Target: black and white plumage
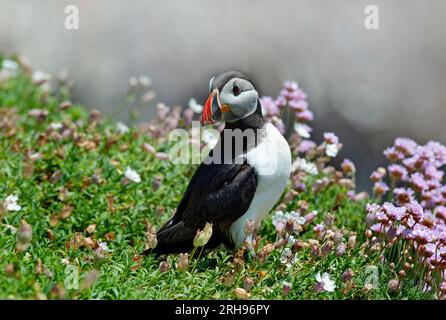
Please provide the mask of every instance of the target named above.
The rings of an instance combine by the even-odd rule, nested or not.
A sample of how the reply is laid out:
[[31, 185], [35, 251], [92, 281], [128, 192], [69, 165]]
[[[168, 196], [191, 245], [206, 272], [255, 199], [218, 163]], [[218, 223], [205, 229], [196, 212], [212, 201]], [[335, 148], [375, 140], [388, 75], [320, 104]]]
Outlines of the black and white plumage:
[[[228, 148], [227, 143], [232, 137], [225, 134], [228, 130], [223, 130], [217, 144], [206, 159], [195, 172], [173, 216], [157, 233], [158, 246], [152, 251], [158, 255], [164, 254], [190, 251], [193, 247], [193, 240], [198, 229], [202, 230], [206, 223], [213, 223], [213, 234], [205, 248], [214, 248], [223, 243], [230, 248], [240, 247], [244, 240], [244, 227], [249, 219], [254, 220], [257, 227], [280, 197], [288, 182], [291, 170], [291, 153], [287, 142], [278, 130], [264, 119], [257, 91], [251, 82], [241, 73], [233, 71], [224, 73], [210, 80], [210, 90], [211, 94], [204, 107], [202, 118], [203, 124], [221, 121], [225, 121], [225, 128], [245, 136], [240, 147], [235, 143]], [[219, 163], [213, 163], [210, 159], [215, 159], [219, 154], [223, 160]]]

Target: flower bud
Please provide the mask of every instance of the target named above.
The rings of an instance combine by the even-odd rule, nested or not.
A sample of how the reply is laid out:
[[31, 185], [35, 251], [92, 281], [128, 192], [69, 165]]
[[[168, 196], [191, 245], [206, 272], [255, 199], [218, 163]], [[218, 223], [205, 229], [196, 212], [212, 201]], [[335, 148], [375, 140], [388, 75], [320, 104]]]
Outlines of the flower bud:
[[311, 256], [312, 254], [313, 258], [316, 258], [320, 256], [320, 250], [318, 246], [314, 245], [312, 245], [311, 248]]
[[16, 265], [12, 263], [8, 264], [7, 264], [5, 268], [5, 273], [7, 277], [11, 277], [15, 276], [16, 272]]
[[343, 238], [343, 232], [341, 230], [337, 230], [334, 234], [333, 236], [333, 240], [336, 244], [340, 244], [338, 243], [342, 242]]
[[292, 287], [292, 284], [288, 282], [284, 281], [283, 284], [283, 292], [284, 296], [287, 296], [289, 293]]
[[340, 243], [336, 248], [336, 256], [340, 257], [341, 256], [345, 254], [346, 250], [346, 245], [344, 243]]
[[94, 259], [96, 263], [99, 263], [105, 260], [106, 256], [105, 257], [104, 250], [100, 247], [98, 247], [94, 252]]
[[201, 247], [207, 244], [209, 240], [212, 235], [212, 224], [208, 223], [207, 222], [203, 230], [203, 231], [198, 230], [195, 237], [193, 241], [194, 246], [197, 247]]
[[152, 191], [154, 191], [154, 192], [158, 190], [161, 185], [162, 181], [162, 177], [157, 175], [158, 176], [155, 176], [152, 182]]
[[90, 122], [88, 123], [98, 123], [100, 122], [102, 117], [99, 111], [94, 109], [90, 112], [90, 113], [88, 121]]
[[354, 249], [356, 245], [356, 235], [357, 234], [353, 233], [349, 236], [348, 241], [348, 248], [350, 249]]
[[328, 241], [322, 246], [321, 251], [322, 256], [327, 256], [331, 251], [333, 247], [334, 243], [332, 241]]
[[232, 286], [236, 279], [236, 274], [234, 270], [230, 270], [223, 279], [223, 284], [227, 287], [228, 287]]
[[325, 225], [328, 229], [332, 227], [333, 225], [334, 219], [335, 221], [335, 216], [331, 214], [327, 214], [325, 217], [324, 221]]
[[312, 211], [306, 215], [304, 216], [305, 220], [305, 224], [309, 224], [313, 222], [317, 215], [317, 211], [313, 210], [315, 211]]
[[189, 265], [189, 260], [187, 252], [186, 254], [181, 254], [179, 255], [178, 268], [179, 271], [186, 271], [188, 269]]
[[159, 266], [160, 272], [162, 273], [168, 271], [170, 268], [170, 264], [166, 261], [162, 261]]
[[353, 276], [353, 271], [351, 269], [347, 269], [341, 276], [341, 281], [345, 283], [351, 280]]
[[244, 288], [247, 292], [251, 291], [252, 287], [254, 284], [254, 283], [253, 279], [249, 278], [250, 277], [246, 277], [244, 281]]
[[157, 238], [155, 233], [150, 233], [147, 235], [147, 239], [146, 248], [149, 249], [154, 249], [157, 245]]
[[391, 279], [388, 283], [388, 288], [390, 292], [397, 292], [399, 289], [400, 283], [398, 279]]
[[301, 250], [309, 247], [309, 244], [306, 242], [300, 240], [296, 240], [298, 241], [295, 241], [292, 248], [292, 252], [295, 253]]
[[32, 226], [28, 224], [25, 220], [21, 220], [20, 225], [17, 232], [17, 250], [20, 251], [25, 251], [29, 246], [32, 239]]
[[244, 300], [249, 299], [250, 295], [245, 289], [241, 288], [236, 288], [235, 291], [236, 296], [240, 299]]
[[156, 149], [151, 144], [147, 143], [143, 143], [142, 147], [147, 153], [155, 155], [156, 153]]

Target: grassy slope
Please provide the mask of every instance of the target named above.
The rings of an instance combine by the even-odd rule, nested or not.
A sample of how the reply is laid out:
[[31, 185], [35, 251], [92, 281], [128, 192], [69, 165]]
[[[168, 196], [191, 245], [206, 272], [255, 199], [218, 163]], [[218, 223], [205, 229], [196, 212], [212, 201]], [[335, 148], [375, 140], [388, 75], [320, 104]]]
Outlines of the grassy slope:
[[[377, 262], [377, 258], [368, 258], [359, 254], [359, 248], [342, 257], [337, 257], [332, 253], [325, 258], [311, 259], [308, 250], [299, 252], [297, 262], [289, 271], [279, 262], [280, 252], [276, 249], [264, 264], [250, 258], [234, 283], [229, 287], [222, 284], [221, 277], [231, 269], [231, 252], [217, 251], [202, 257], [193, 270], [181, 273], [175, 269], [178, 256], [170, 256], [171, 269], [163, 274], [159, 270], [159, 263], [148, 257], [139, 261], [134, 256], [143, 249], [145, 240], [145, 219], [158, 226], [167, 219], [179, 200], [193, 171], [190, 166], [173, 165], [166, 161], [160, 161], [140, 148], [143, 142], [151, 142], [148, 137], [136, 134], [133, 130], [122, 136], [112, 147], [107, 147], [107, 131], [114, 133], [113, 125], [105, 124], [89, 130], [87, 125], [78, 129], [88, 139], [97, 139], [98, 146], [92, 150], [77, 146], [71, 139], [58, 142], [51, 140], [39, 147], [38, 135], [46, 129], [49, 123], [82, 119], [87, 123], [85, 110], [76, 106], [66, 111], [57, 111], [58, 99], [51, 97], [44, 103], [40, 102], [40, 92], [23, 74], [0, 87], [0, 105], [2, 117], [7, 112], [16, 112], [19, 116], [16, 126], [17, 133], [9, 137], [0, 132], [0, 200], [13, 193], [19, 196], [20, 212], [5, 212], [0, 224], [0, 298], [58, 298], [55, 288], [63, 288], [66, 266], [60, 261], [67, 258], [79, 271], [81, 280], [90, 270], [98, 270], [100, 275], [96, 283], [90, 288], [66, 291], [65, 298], [131, 299], [192, 299], [235, 298], [234, 288], [243, 286], [243, 279], [249, 275], [255, 283], [251, 293], [253, 299], [282, 299], [282, 281], [288, 281], [294, 285], [287, 299], [352, 298], [420, 298], [420, 293], [404, 287], [398, 294], [388, 295], [387, 282], [391, 277], [391, 272]], [[332, 186], [315, 195], [310, 192], [303, 193], [298, 198], [306, 200], [321, 213], [317, 220], [323, 219], [323, 213], [330, 211], [337, 216], [336, 224], [358, 232], [360, 245], [363, 240], [364, 203], [352, 203], [344, 196], [334, 209], [339, 194], [345, 194], [345, 190]], [[103, 262], [95, 262], [93, 250], [84, 248], [67, 249], [66, 244], [77, 231], [88, 237], [85, 229], [91, 224], [98, 224], [92, 238], [104, 241], [108, 233], [115, 232], [115, 239], [107, 242], [112, 252]], [[33, 237], [30, 248], [25, 252], [16, 252], [16, 236], [6, 225], [18, 226], [22, 218], [33, 226]], [[339, 289], [334, 293], [314, 293], [315, 273], [328, 271]], [[366, 276], [364, 269], [370, 265], [378, 265], [380, 272], [380, 287], [367, 295], [361, 290]], [[26, 177], [24, 171], [24, 151], [29, 148], [41, 152], [44, 157], [35, 162], [33, 173]], [[358, 287], [343, 295], [340, 276], [349, 267], [355, 273], [354, 282]], [[141, 175], [142, 183], [121, 185], [122, 172], [128, 164]], [[50, 111], [48, 119], [41, 123], [26, 115], [30, 108], [44, 108]], [[266, 240], [275, 238], [273, 226], [269, 217], [259, 233]], [[98, 169], [103, 183], [83, 185]], [[68, 219], [60, 218], [60, 213], [65, 204], [75, 207]], [[61, 180], [51, 185], [47, 177], [57, 170], [61, 171]], [[152, 191], [152, 180], [158, 175], [164, 180], [158, 190]], [[63, 201], [59, 198], [60, 189], [69, 186], [69, 197]], [[11, 264], [15, 264], [16, 274], [7, 276], [5, 269]], [[39, 273], [36, 266], [39, 258], [48, 272]], [[114, 213], [110, 210], [107, 200], [109, 196], [113, 197]], [[48, 228], [52, 230], [55, 239], [50, 240], [47, 235]], [[57, 224], [50, 225], [51, 216], [59, 218]], [[297, 199], [288, 205], [288, 210], [296, 207]], [[15, 140], [21, 141], [18, 150], [13, 147]], [[156, 214], [160, 207], [166, 208], [163, 215]], [[301, 237], [308, 238], [312, 236], [311, 230]], [[159, 152], [167, 146], [158, 146]], [[259, 275], [261, 271], [267, 272], [265, 276]]]

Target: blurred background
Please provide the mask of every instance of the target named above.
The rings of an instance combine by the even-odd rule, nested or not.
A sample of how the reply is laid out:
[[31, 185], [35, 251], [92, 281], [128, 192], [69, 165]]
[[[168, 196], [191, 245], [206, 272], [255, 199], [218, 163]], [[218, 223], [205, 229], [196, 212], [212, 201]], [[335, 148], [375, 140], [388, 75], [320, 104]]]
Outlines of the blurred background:
[[[368, 188], [368, 176], [374, 168], [385, 162], [381, 151], [398, 136], [408, 136], [422, 143], [432, 138], [446, 144], [446, 2], [442, 0], [397, 0], [389, 1], [367, 0], [313, 0], [251, 1], [229, 0], [221, 1], [93, 0], [0, 0], [0, 52], [7, 54], [22, 53], [30, 59], [34, 68], [56, 75], [66, 69], [75, 83], [73, 101], [112, 116], [125, 99], [129, 77], [143, 75], [150, 77], [157, 101], [172, 105], [186, 105], [192, 96], [202, 103], [207, 95], [209, 78], [222, 71], [237, 69], [247, 73], [254, 81], [262, 94], [276, 96], [285, 79], [296, 80], [308, 95], [311, 110], [315, 112], [314, 139], [319, 142], [324, 131], [334, 131], [345, 145], [338, 159], [350, 157], [357, 166], [359, 188]], [[364, 8], [370, 4], [378, 5], [380, 17], [380, 30], [367, 30], [364, 26]], [[66, 30], [64, 7], [71, 4], [79, 7], [79, 30]], [[140, 109], [139, 121], [149, 120], [155, 114], [155, 103]], [[128, 113], [122, 111], [113, 117], [129, 123]]]

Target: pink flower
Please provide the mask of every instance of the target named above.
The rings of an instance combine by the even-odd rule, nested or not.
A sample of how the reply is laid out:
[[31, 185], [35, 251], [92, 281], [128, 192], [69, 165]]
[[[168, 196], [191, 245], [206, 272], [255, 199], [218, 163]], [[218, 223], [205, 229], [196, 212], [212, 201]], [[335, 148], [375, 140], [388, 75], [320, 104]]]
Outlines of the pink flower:
[[296, 81], [286, 80], [283, 85], [286, 90], [286, 91], [291, 92], [299, 89], [298, 84]]
[[[308, 102], [304, 100], [291, 100], [289, 103], [289, 107], [294, 110], [298, 112], [303, 112], [308, 111]], [[312, 118], [311, 120], [313, 120]]]
[[303, 111], [296, 113], [296, 117], [299, 122], [306, 122], [311, 121], [315, 118], [314, 117], [313, 113], [309, 110], [304, 110], [306, 111]]
[[347, 174], [353, 174], [357, 171], [356, 170], [354, 163], [350, 160], [348, 159], [344, 159], [341, 165], [342, 170]]
[[396, 199], [397, 203], [401, 205], [403, 204], [412, 202], [414, 199], [414, 193], [412, 189], [406, 188], [395, 188], [393, 192], [394, 196]]
[[397, 164], [393, 164], [388, 166], [388, 169], [390, 177], [394, 180], [405, 180], [407, 177], [407, 170], [402, 166]]
[[310, 140], [305, 139], [301, 141], [298, 148], [298, 152], [303, 153], [307, 153], [310, 151], [315, 149], [316, 147], [316, 143]]
[[325, 230], [325, 226], [322, 224], [317, 224], [317, 225], [313, 227], [313, 229], [316, 234], [320, 234], [321, 233]]
[[410, 214], [412, 218], [416, 221], [418, 221], [421, 217], [422, 216], [424, 211], [422, 206], [416, 201], [413, 201], [405, 205], [406, 209], [408, 214]]
[[386, 183], [379, 181], [374, 184], [374, 193], [376, 197], [380, 197], [386, 193], [389, 189], [388, 185]]
[[389, 219], [393, 221], [397, 220], [401, 220], [406, 214], [406, 209], [403, 207], [396, 207], [392, 204], [387, 202], [383, 204], [383, 209]]
[[280, 112], [279, 108], [276, 103], [272, 98], [268, 96], [265, 96], [260, 99], [263, 115], [266, 116], [270, 117], [273, 116], [278, 115]]
[[280, 96], [276, 99], [275, 104], [281, 108], [286, 106], [287, 104], [287, 100], [284, 96]]
[[339, 139], [335, 134], [331, 132], [326, 132], [328, 133], [324, 133], [324, 139], [327, 144], [337, 144], [339, 143]]
[[404, 154], [393, 147], [388, 147], [390, 148], [385, 149], [384, 154], [390, 162], [396, 162], [396, 161], [404, 159]]
[[374, 203], [368, 203], [366, 206], [366, 210], [368, 213], [372, 213], [374, 214], [381, 208], [378, 204]]
[[415, 172], [415, 173], [411, 175], [410, 180], [412, 184], [412, 185], [416, 190], [420, 192], [425, 190], [428, 188], [428, 184], [424, 177], [421, 173]]
[[372, 182], [376, 182], [380, 181], [386, 176], [386, 172], [385, 168], [380, 167], [371, 174], [370, 178]]
[[439, 170], [432, 164], [430, 164], [426, 166], [424, 170], [424, 173], [427, 177], [429, 179], [440, 181], [443, 179], [444, 172], [440, 170]]
[[438, 206], [435, 211], [436, 217], [444, 221], [445, 223], [446, 221], [446, 207], [442, 206]]
[[407, 138], [397, 138], [395, 141], [394, 145], [397, 150], [402, 152], [403, 153], [407, 156], [410, 156], [414, 154], [417, 147], [418, 146], [416, 142], [411, 139]]

